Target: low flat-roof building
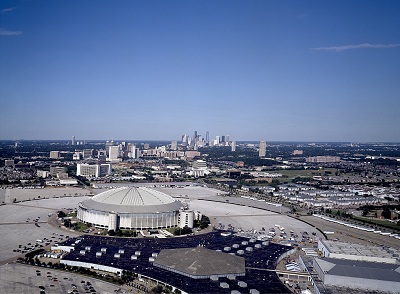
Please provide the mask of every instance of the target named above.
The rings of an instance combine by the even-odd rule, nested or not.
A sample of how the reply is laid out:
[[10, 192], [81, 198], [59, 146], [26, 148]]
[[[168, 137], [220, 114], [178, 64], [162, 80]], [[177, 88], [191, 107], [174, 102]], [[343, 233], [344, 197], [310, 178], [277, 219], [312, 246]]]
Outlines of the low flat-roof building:
[[399, 259], [399, 255], [400, 251], [394, 248], [385, 248], [377, 246], [356, 244], [354, 243], [341, 242], [337, 241], [323, 240], [320, 239], [318, 243], [318, 249], [324, 257], [337, 258], [343, 259], [364, 261], [379, 262], [396, 264], [400, 265]]
[[398, 293], [400, 290], [400, 265], [383, 263], [348, 260], [332, 258], [314, 258], [313, 266], [319, 277], [322, 281], [324, 285], [329, 285], [341, 287], [357, 288], [359, 289], [391, 292]]
[[161, 250], [154, 263], [155, 266], [195, 279], [201, 279], [213, 277], [244, 276], [245, 274], [245, 260], [244, 258], [213, 250], [208, 249], [204, 247], [197, 247], [193, 248], [189, 248], [169, 249]]

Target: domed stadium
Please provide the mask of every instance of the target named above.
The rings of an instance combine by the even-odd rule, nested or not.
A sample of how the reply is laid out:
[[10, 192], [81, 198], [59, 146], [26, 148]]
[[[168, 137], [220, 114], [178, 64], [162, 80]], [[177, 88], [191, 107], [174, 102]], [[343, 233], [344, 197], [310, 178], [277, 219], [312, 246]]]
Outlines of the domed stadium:
[[183, 204], [164, 193], [144, 187], [123, 187], [103, 192], [89, 199], [79, 203], [77, 216], [79, 220], [97, 227], [112, 229], [158, 229], [181, 226], [184, 221], [190, 228], [190, 220], [193, 227], [193, 216], [188, 220], [187, 213], [190, 211], [184, 211], [185, 219], [182, 220]]

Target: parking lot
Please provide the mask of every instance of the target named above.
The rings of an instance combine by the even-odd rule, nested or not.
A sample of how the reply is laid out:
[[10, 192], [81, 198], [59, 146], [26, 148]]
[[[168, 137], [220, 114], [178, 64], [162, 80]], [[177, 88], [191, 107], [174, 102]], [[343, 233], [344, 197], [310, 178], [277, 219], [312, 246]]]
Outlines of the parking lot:
[[[70, 232], [50, 226], [47, 222], [49, 215], [61, 209], [76, 209], [79, 202], [84, 201], [89, 196], [75, 196], [73, 192], [78, 188], [64, 190], [60, 188], [49, 188], [51, 189], [23, 190], [23, 198], [37, 198], [38, 193], [49, 196], [53, 194], [60, 195], [74, 195], [65, 197], [34, 200], [0, 206], [0, 232], [7, 237], [3, 241], [0, 250], [0, 261], [19, 256], [21, 252], [12, 251], [22, 249], [18, 246], [27, 247], [29, 243], [36, 245], [36, 240], [48, 239], [52, 244], [60, 240], [56, 234], [75, 236], [75, 232]], [[219, 196], [220, 191], [198, 186], [181, 188], [156, 188], [172, 196], [188, 198], [185, 200], [193, 210], [198, 211], [208, 216], [214, 225], [226, 229], [230, 228], [247, 232], [268, 230], [277, 224], [285, 228], [288, 237], [290, 230], [300, 236], [303, 231], [315, 231], [315, 229], [307, 224], [284, 215], [265, 210], [248, 207], [243, 205], [253, 206], [258, 203], [248, 199], [239, 199], [245, 204], [235, 205], [225, 202], [225, 197]], [[199, 198], [212, 200], [214, 201], [199, 200]], [[318, 236], [322, 237], [318, 231]], [[215, 202], [217, 200], [224, 202]]]
[[119, 289], [119, 286], [87, 277], [74, 274], [68, 272], [20, 264], [14, 263], [0, 266], [0, 293], [42, 293], [50, 294], [71, 293], [75, 289], [80, 293], [94, 293], [110, 294]]
[[[90, 197], [75, 195], [74, 190], [63, 190], [58, 188], [43, 192], [47, 189], [29, 191], [31, 195], [26, 190], [18, 200], [28, 199], [32, 200], [0, 206], [0, 232], [8, 238], [3, 238], [2, 245], [0, 249], [0, 270], [17, 271], [15, 276], [21, 275], [29, 280], [20, 284], [16, 283], [14, 293], [28, 293], [23, 291], [19, 291], [19, 287], [30, 287], [41, 286], [37, 284], [31, 284], [36, 280], [40, 279], [40, 275], [29, 278], [14, 264], [6, 264], [11, 257], [17, 257], [23, 255], [22, 250], [26, 248], [26, 251], [38, 248], [60, 242], [68, 236], [72, 237], [79, 234], [52, 226], [48, 223], [49, 215], [54, 214], [61, 209], [76, 209], [79, 202], [86, 200]], [[247, 199], [240, 199], [243, 203], [237, 205], [225, 202], [227, 198], [219, 195], [220, 191], [201, 187], [187, 187], [185, 188], [157, 188], [160, 190], [189, 204], [190, 209], [201, 212], [209, 217], [214, 225], [221, 225], [224, 229], [233, 228], [237, 230], [241, 230], [245, 233], [254, 233], [254, 231], [265, 233], [276, 225], [283, 227], [289, 237], [289, 230], [300, 236], [303, 231], [313, 232], [314, 230], [311, 226], [282, 214], [275, 213], [264, 209], [253, 208], [255, 202]], [[71, 284], [58, 283], [52, 286], [46, 284], [46, 293], [67, 293]], [[39, 194], [48, 195], [48, 199], [38, 198]], [[53, 193], [57, 191], [56, 197], [51, 197]], [[94, 189], [95, 193], [103, 191]], [[5, 280], [2, 285], [9, 283]], [[262, 232], [263, 228], [267, 231]]]
[[[74, 250], [63, 258], [64, 262], [74, 266], [81, 266], [81, 262], [85, 264], [99, 264], [105, 266], [109, 266], [119, 269], [133, 270], [138, 273], [176, 286], [189, 293], [231, 293], [231, 290], [241, 290], [238, 281], [243, 281], [248, 289], [262, 289], [268, 293], [288, 293], [286, 289], [280, 282], [276, 273], [272, 271], [277, 264], [278, 258], [284, 253], [291, 249], [291, 247], [256, 240], [233, 235], [222, 235], [218, 230], [210, 233], [177, 238], [163, 239], [141, 238], [115, 238], [95, 236], [82, 236], [74, 240], [70, 240], [62, 245], [74, 246]], [[151, 258], [155, 258], [162, 249], [192, 248], [200, 245], [211, 250], [218, 250], [243, 257], [246, 261], [246, 275], [231, 279], [221, 276], [217, 281], [212, 281], [208, 278], [200, 278], [196, 279], [178, 274], [174, 270], [170, 271], [152, 265]], [[229, 288], [220, 288], [219, 283], [225, 283]]]
[[[20, 256], [30, 250], [42, 248], [47, 244], [50, 245], [64, 240], [66, 235], [73, 236], [77, 235], [75, 232], [59, 229], [48, 224], [49, 215], [53, 215], [59, 210], [65, 208], [76, 208], [78, 203], [88, 198], [87, 196], [79, 197], [53, 198], [49, 199], [35, 200], [0, 206], [0, 233], [4, 236], [2, 239], [2, 245], [0, 248], [0, 264], [14, 257]], [[36, 242], [40, 240], [43, 242]]]
[[[289, 240], [291, 230], [296, 235], [301, 236], [304, 231], [310, 233], [314, 232], [316, 237], [325, 238], [318, 230], [304, 222], [291, 218], [286, 215], [267, 210], [272, 209], [279, 211], [276, 207], [270, 206], [265, 203], [239, 197], [231, 197], [221, 196], [226, 194], [225, 192], [200, 186], [193, 186], [181, 188], [158, 188], [156, 189], [172, 196], [182, 198], [180, 200], [188, 203], [190, 209], [201, 212], [209, 217], [213, 225], [217, 227], [222, 224], [221, 229], [230, 229], [241, 230], [245, 232], [253, 232], [262, 233], [264, 228], [264, 233], [268, 233], [269, 229], [278, 225], [284, 228], [284, 229]], [[232, 203], [233, 198], [238, 205]], [[279, 234], [275, 240], [279, 241]], [[253, 208], [256, 206], [264, 209]], [[282, 211], [288, 211], [284, 207]]]

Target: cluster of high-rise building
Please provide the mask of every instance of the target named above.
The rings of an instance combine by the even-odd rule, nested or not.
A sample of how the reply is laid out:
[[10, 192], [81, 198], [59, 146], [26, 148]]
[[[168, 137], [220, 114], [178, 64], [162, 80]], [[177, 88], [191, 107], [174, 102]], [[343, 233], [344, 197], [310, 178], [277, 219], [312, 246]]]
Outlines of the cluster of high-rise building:
[[230, 146], [231, 142], [230, 141], [229, 135], [217, 135], [214, 139], [210, 139], [209, 131], [206, 132], [206, 136], [204, 137], [201, 135], [196, 131], [195, 131], [192, 137], [186, 134], [182, 135], [181, 143], [183, 146], [194, 147], [192, 148], [207, 146]]
[[[74, 155], [74, 160], [77, 160], [93, 158], [107, 159], [107, 161], [121, 161], [122, 158], [129, 158], [133, 159], [143, 157], [162, 157], [175, 158], [184, 157], [185, 154], [178, 151], [195, 150], [200, 147], [226, 146], [230, 146], [232, 152], [235, 152], [237, 146], [236, 141], [231, 141], [229, 135], [216, 135], [214, 139], [210, 138], [209, 130], [204, 137], [195, 130], [192, 136], [185, 134], [182, 135], [180, 142], [176, 140], [172, 140], [169, 146], [163, 146], [152, 149], [151, 150], [149, 144], [143, 144], [142, 148], [138, 148], [135, 144], [124, 142], [117, 144], [112, 140], [105, 143], [105, 150], [98, 150], [96, 155], [93, 149], [85, 149], [82, 151], [77, 151]], [[259, 146], [259, 157], [266, 157], [267, 144], [266, 141], [260, 141]], [[72, 136], [71, 145], [77, 145], [80, 143], [75, 140], [75, 136]], [[60, 154], [55, 152], [50, 154], [51, 158], [59, 158]]]

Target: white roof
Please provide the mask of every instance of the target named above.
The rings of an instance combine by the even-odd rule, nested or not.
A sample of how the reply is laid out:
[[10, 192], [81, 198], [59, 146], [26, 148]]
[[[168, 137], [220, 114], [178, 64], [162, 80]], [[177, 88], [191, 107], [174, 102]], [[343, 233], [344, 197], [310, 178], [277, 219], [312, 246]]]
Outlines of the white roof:
[[170, 196], [164, 193], [144, 187], [123, 187], [114, 189], [103, 192], [81, 203], [80, 206], [84, 208], [119, 213], [117, 212], [134, 213], [140, 213], [149, 212], [153, 213], [171, 211], [179, 210], [182, 206], [181, 202], [175, 200]]

